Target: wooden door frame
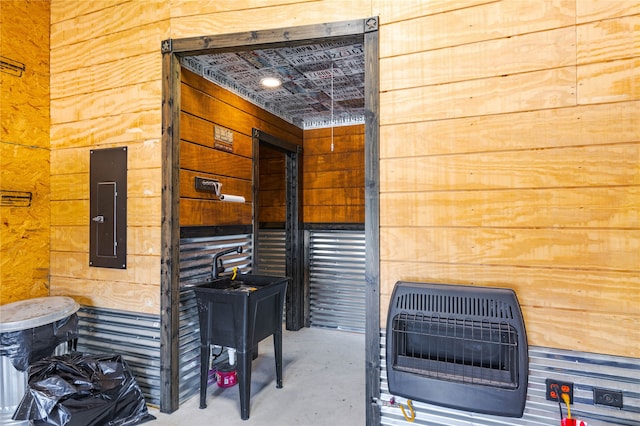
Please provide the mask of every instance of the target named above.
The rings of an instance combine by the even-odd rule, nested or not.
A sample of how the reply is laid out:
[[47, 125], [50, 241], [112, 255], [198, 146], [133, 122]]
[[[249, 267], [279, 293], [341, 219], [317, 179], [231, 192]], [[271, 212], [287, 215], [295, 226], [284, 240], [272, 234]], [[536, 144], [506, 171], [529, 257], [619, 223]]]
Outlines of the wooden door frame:
[[313, 40], [319, 41], [357, 35], [363, 35], [365, 56], [365, 177], [366, 309], [365, 399], [367, 424], [377, 424], [381, 421], [379, 409], [372, 401], [379, 396], [380, 356], [379, 214], [379, 68], [378, 17], [370, 17], [365, 19], [276, 29], [166, 40], [161, 42], [162, 64], [162, 164], [161, 273], [160, 378], [161, 382], [160, 411], [168, 414], [179, 408], [179, 250], [180, 236], [179, 216], [180, 88], [181, 74], [180, 57], [251, 48], [284, 46]]

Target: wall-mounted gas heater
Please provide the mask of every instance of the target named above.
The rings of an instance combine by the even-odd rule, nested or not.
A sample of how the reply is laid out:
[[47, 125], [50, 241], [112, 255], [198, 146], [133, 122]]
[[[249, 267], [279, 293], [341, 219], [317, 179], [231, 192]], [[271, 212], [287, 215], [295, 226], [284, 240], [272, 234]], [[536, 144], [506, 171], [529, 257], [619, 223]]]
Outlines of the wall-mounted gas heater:
[[521, 310], [515, 293], [510, 289], [455, 285], [404, 282], [398, 281], [395, 286], [388, 311], [386, 357], [389, 393], [428, 403], [464, 410], [503, 416], [521, 417], [525, 407], [528, 378], [528, 346]]

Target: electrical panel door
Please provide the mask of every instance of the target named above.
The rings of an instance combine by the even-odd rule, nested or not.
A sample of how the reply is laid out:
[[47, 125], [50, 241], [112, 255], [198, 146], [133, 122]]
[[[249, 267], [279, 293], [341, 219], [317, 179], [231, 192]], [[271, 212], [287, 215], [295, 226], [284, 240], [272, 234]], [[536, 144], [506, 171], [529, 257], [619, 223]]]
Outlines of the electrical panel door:
[[127, 205], [127, 149], [125, 147], [96, 150], [91, 150], [90, 167], [90, 266], [126, 269], [126, 227]]

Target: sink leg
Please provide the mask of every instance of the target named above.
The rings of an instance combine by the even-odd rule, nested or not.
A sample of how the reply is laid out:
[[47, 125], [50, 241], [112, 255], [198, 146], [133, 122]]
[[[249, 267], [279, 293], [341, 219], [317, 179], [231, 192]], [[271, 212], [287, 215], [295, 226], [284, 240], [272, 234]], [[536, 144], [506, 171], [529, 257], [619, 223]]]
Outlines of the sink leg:
[[200, 380], [200, 403], [199, 408], [203, 409], [207, 407], [206, 403], [206, 399], [208, 380], [209, 361], [210, 353], [210, 344], [201, 344], [201, 357]]
[[273, 336], [274, 342], [274, 349], [276, 369], [276, 388], [283, 388], [282, 371], [282, 334], [281, 330], [275, 332]]
[[239, 390], [241, 410], [241, 419], [245, 420], [249, 419], [250, 407], [251, 379], [251, 375], [252, 349], [248, 349], [247, 352], [239, 353], [238, 360], [238, 368], [237, 375], [238, 373]]

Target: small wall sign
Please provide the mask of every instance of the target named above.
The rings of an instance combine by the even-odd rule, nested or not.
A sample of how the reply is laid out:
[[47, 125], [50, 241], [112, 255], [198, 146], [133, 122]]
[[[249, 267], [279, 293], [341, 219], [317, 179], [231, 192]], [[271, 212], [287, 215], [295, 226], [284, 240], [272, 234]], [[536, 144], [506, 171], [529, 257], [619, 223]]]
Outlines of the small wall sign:
[[229, 129], [216, 125], [214, 127], [214, 148], [220, 150], [228, 152], [233, 152], [233, 130]]

